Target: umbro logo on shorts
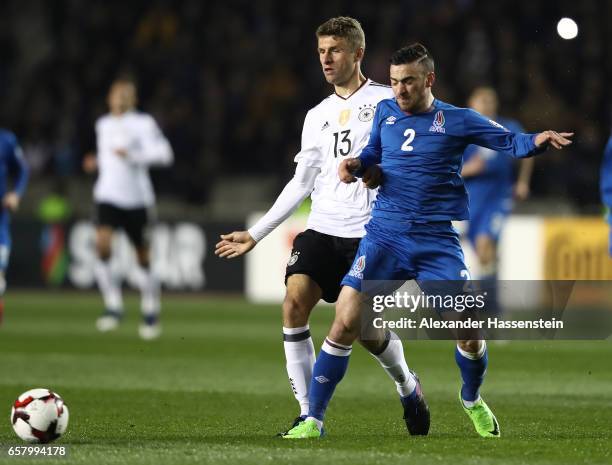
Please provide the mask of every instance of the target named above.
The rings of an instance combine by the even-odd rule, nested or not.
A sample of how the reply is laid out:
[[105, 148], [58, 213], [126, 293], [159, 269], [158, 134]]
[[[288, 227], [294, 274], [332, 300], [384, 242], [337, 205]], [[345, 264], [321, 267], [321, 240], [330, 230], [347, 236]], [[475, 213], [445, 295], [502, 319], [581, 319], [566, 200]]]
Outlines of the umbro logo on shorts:
[[329, 379], [322, 375], [315, 377], [314, 379], [321, 384], [331, 381]]

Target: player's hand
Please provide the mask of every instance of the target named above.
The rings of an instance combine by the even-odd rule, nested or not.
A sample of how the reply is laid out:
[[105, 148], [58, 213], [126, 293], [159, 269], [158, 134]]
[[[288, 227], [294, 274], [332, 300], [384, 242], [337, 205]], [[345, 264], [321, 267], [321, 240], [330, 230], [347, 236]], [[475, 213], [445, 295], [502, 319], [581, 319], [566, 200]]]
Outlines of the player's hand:
[[523, 201], [527, 200], [530, 194], [530, 188], [528, 183], [521, 182], [517, 182], [514, 186], [514, 197], [516, 200]]
[[115, 150], [114, 153], [120, 157], [125, 159], [128, 155], [128, 151], [125, 149], [121, 148]]
[[90, 153], [85, 154], [84, 159], [83, 157], [82, 167], [85, 172], [89, 174], [94, 173], [97, 169], [97, 158], [95, 154], [90, 152]]
[[222, 258], [226, 258], [231, 259], [245, 254], [254, 248], [257, 243], [246, 230], [223, 235], [220, 236], [222, 240], [216, 244], [215, 254]]
[[343, 160], [340, 164], [338, 168], [338, 174], [341, 181], [345, 183], [352, 183], [358, 181], [354, 174], [361, 166], [361, 161], [357, 158], [349, 158]]
[[543, 145], [550, 145], [557, 149], [561, 149], [566, 146], [570, 145], [572, 143], [571, 138], [575, 134], [572, 132], [563, 132], [559, 133], [551, 130], [547, 130], [536, 135], [534, 142], [537, 148]]
[[5, 194], [2, 200], [3, 207], [9, 209], [9, 210], [14, 212], [15, 211], [19, 208], [20, 200], [20, 199], [19, 195], [15, 192], [7, 192], [9, 193]]
[[381, 185], [383, 178], [383, 171], [379, 165], [373, 165], [366, 169], [362, 177], [362, 180], [365, 186], [370, 189], [375, 189]]

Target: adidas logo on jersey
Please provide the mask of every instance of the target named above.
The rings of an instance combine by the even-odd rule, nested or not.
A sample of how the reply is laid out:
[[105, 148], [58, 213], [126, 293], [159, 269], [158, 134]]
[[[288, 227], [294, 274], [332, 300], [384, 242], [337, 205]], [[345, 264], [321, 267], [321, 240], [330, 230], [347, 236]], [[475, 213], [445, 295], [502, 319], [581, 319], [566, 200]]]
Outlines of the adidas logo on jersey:
[[391, 116], [386, 119], [386, 123], [387, 125], [391, 125], [395, 123], [396, 119], [396, 117], [395, 116]]
[[327, 120], [323, 125], [321, 129], [321, 131], [322, 131], [330, 127], [329, 123]]

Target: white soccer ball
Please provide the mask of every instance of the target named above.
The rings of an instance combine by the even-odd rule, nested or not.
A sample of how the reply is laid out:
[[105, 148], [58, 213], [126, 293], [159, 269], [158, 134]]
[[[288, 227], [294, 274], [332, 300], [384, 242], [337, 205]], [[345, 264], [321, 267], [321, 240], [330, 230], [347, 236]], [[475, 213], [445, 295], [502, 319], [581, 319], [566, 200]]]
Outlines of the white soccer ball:
[[55, 440], [65, 433], [69, 418], [69, 410], [61, 397], [56, 393], [47, 389], [39, 388], [27, 391], [20, 395], [13, 405], [11, 413], [11, 421], [14, 431], [22, 440], [32, 443], [47, 443]]

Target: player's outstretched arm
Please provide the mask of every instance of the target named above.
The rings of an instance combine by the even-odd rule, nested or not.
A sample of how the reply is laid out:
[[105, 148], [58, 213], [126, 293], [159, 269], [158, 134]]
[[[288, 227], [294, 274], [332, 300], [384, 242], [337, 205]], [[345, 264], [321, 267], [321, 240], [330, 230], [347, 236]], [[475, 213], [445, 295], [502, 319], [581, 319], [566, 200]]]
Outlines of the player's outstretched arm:
[[573, 143], [571, 139], [575, 133], [571, 132], [562, 132], [560, 133], [552, 130], [548, 130], [537, 134], [534, 140], [535, 147], [551, 146], [557, 149], [561, 149]]
[[216, 244], [215, 254], [222, 258], [229, 258], [227, 259], [238, 257], [245, 254], [254, 248], [257, 243], [252, 237], [248, 231], [236, 231], [228, 234], [223, 234], [220, 236], [222, 240]]
[[299, 160], [294, 176], [287, 184], [271, 208], [260, 220], [247, 231], [234, 232], [230, 234], [221, 236], [222, 241], [217, 244], [215, 252], [218, 256], [225, 258], [234, 258], [244, 254], [254, 248], [256, 244], [270, 233], [296, 210], [302, 202], [313, 190], [316, 178], [320, 172], [320, 168], [310, 166], [305, 162]]

